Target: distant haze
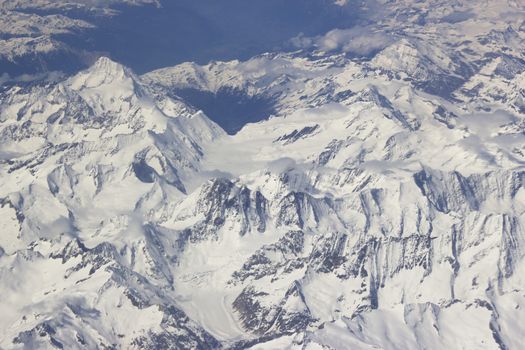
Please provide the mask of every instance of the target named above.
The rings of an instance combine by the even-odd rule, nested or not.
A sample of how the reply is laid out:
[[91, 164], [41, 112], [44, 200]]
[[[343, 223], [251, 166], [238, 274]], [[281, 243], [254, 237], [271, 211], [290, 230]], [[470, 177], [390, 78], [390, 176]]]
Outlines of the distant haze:
[[89, 20], [97, 25], [97, 29], [87, 31], [80, 40], [77, 36], [64, 39], [78, 48], [105, 53], [140, 73], [188, 61], [203, 63], [215, 60], [247, 59], [255, 55], [268, 51], [291, 48], [291, 39], [301, 34], [308, 36], [323, 34], [332, 29], [349, 27], [354, 23], [357, 15], [349, 6], [340, 7], [327, 0], [218, 0], [163, 0], [161, 9], [153, 6], [122, 7], [119, 15], [112, 18], [101, 17]]

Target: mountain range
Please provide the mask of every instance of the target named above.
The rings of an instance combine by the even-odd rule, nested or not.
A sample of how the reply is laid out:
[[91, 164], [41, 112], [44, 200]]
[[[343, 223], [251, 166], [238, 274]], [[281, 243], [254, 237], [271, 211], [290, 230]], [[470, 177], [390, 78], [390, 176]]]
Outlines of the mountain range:
[[[0, 30], [5, 38], [0, 45], [0, 67], [6, 67], [0, 97], [0, 347], [4, 349], [431, 349], [521, 349], [525, 325], [525, 8], [520, 0], [378, 0], [359, 3], [359, 24], [322, 33], [302, 33], [290, 38], [281, 48], [244, 59], [186, 62], [144, 72], [88, 50], [81, 52], [53, 37], [58, 33], [82, 33], [97, 25], [71, 15], [89, 9], [99, 16], [115, 16], [119, 8], [108, 8], [95, 1], [52, 2], [0, 1], [1, 11], [8, 11]], [[311, 1], [344, 14], [358, 5], [350, 1]], [[65, 51], [83, 59], [59, 72]], [[45, 63], [24, 76], [12, 74], [27, 71], [25, 61]], [[162, 2], [134, 2], [132, 6], [162, 7]]]

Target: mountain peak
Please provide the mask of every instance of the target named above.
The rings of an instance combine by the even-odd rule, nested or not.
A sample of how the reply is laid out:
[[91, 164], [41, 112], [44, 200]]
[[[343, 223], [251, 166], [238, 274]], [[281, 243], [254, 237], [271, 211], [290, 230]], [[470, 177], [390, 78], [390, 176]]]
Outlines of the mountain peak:
[[112, 85], [117, 84], [120, 86], [131, 85], [135, 79], [134, 74], [126, 67], [104, 56], [98, 59], [91, 67], [72, 78], [71, 83], [71, 87], [76, 90], [80, 90], [84, 88], [97, 88], [104, 85]]
[[134, 74], [132, 73], [130, 69], [121, 64], [114, 61], [107, 57], [101, 56], [95, 63], [92, 67], [87, 70], [93, 75], [103, 77], [106, 83], [111, 82], [122, 80], [127, 80], [133, 78]]
[[120, 64], [106, 56], [100, 56], [93, 65], [92, 67], [98, 70], [113, 71], [118, 70], [122, 70], [124, 69], [123, 65]]

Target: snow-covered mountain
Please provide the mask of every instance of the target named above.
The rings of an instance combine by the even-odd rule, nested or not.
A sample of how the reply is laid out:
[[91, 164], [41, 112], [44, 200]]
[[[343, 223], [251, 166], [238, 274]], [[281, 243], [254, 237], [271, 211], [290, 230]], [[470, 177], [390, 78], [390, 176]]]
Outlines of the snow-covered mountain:
[[[367, 1], [368, 21], [361, 29], [336, 30], [319, 37], [297, 37], [295, 53], [267, 53], [245, 61], [215, 62], [205, 65], [187, 63], [140, 75], [106, 57], [99, 58], [90, 68], [53, 82], [7, 86], [0, 92], [0, 319], [0, 348], [16, 349], [520, 349], [525, 327], [525, 99], [524, 11], [519, 1], [378, 1]], [[52, 19], [54, 29], [62, 19]]]

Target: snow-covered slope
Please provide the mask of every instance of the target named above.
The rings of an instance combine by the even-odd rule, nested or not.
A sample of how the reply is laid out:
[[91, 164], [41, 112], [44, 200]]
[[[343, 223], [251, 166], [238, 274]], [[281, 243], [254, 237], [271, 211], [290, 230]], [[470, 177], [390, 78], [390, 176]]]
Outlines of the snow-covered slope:
[[[2, 318], [2, 348], [17, 345], [29, 347], [64, 346], [108, 346], [117, 343], [140, 346], [154, 341], [167, 341], [175, 335], [162, 330], [176, 325], [177, 342], [189, 348], [192, 344], [213, 342], [207, 334], [191, 322], [156, 285], [141, 275], [146, 269], [157, 275], [157, 259], [162, 255], [154, 226], [144, 225], [146, 217], [158, 215], [157, 210], [181, 199], [191, 186], [202, 155], [202, 145], [222, 135], [222, 130], [202, 115], [178, 101], [161, 96], [152, 96], [130, 71], [104, 57], [88, 70], [59, 84], [25, 90], [14, 88], [4, 96], [2, 114], [1, 220], [2, 274], [5, 312]], [[111, 309], [119, 302], [121, 313]], [[142, 320], [136, 324], [133, 313]]]
[[[502, 309], [513, 314], [508, 320], [521, 319], [522, 298], [519, 293], [523, 282], [513, 270], [522, 268], [522, 254], [517, 246], [523, 244], [524, 194], [523, 115], [497, 110], [490, 112], [471, 112], [474, 107], [450, 102], [414, 89], [410, 84], [350, 63], [341, 66], [340, 58], [313, 60], [289, 58], [285, 66], [282, 57], [261, 59], [239, 64], [241, 68], [264, 60], [260, 76], [271, 80], [267, 85], [250, 84], [251, 74], [241, 74], [247, 81], [227, 79], [226, 83], [248, 91], [277, 91], [291, 85], [290, 92], [276, 97], [277, 117], [255, 124], [251, 124], [205, 151], [205, 167], [228, 172], [228, 182], [213, 183], [197, 203], [217, 192], [236, 200], [245, 192], [246, 205], [234, 204], [235, 210], [229, 215], [227, 208], [205, 213], [214, 223], [211, 233], [217, 244], [201, 243], [188, 251], [188, 262], [180, 268], [184, 276], [176, 285], [186, 290], [183, 295], [192, 301], [185, 309], [219, 337], [239, 338], [237, 324], [225, 329], [231, 310], [222, 311], [193, 305], [210, 299], [210, 286], [216, 286], [214, 303], [231, 305], [245, 330], [270, 338], [278, 334], [297, 333], [268, 343], [268, 349], [317, 343], [337, 348], [431, 349], [516, 347], [522, 329], [497, 317], [495, 310]], [[245, 235], [246, 228], [259, 233], [261, 217], [268, 216], [263, 232], [282, 232], [263, 244], [248, 259], [227, 255], [233, 245], [240, 256], [251, 238]], [[275, 84], [283, 77], [264, 71], [273, 64], [289, 67], [285, 84]], [[186, 270], [195, 265], [201, 265], [210, 260], [196, 281]], [[473, 328], [467, 330], [453, 321], [460, 316]], [[191, 234], [201, 236], [202, 222], [191, 228]], [[222, 235], [216, 232], [217, 215], [224, 228]], [[294, 65], [303, 67], [307, 73], [293, 71]], [[241, 244], [238, 237], [230, 238], [232, 232], [242, 235]], [[213, 321], [221, 312], [225, 315], [218, 321]], [[224, 296], [224, 285], [232, 290]], [[513, 232], [508, 244], [506, 232]], [[186, 80], [182, 73], [173, 75]]]
[[[370, 33], [402, 22], [411, 23], [378, 46], [368, 58], [342, 51], [303, 50], [290, 54], [265, 54], [244, 62], [214, 62], [204, 67], [189, 63], [139, 76], [108, 58], [100, 58], [91, 68], [55, 83], [10, 88], [0, 93], [0, 294], [0, 348], [248, 349], [520, 349], [525, 327], [525, 131], [523, 41], [525, 31], [516, 14], [482, 16], [492, 3], [478, 9], [469, 2], [432, 1], [428, 11], [411, 1], [377, 1], [369, 6], [382, 5], [390, 15], [366, 30]], [[178, 94], [189, 90], [217, 94], [221, 91], [263, 98], [272, 103], [272, 113], [230, 135]], [[415, 20], [410, 8], [425, 19]]]

